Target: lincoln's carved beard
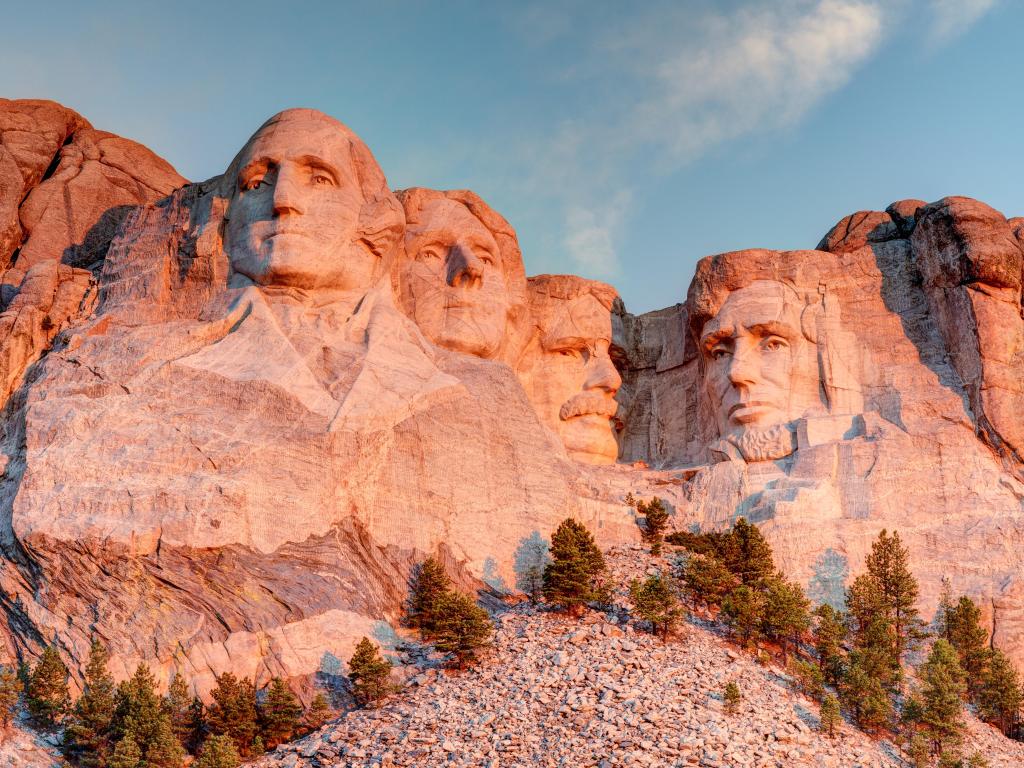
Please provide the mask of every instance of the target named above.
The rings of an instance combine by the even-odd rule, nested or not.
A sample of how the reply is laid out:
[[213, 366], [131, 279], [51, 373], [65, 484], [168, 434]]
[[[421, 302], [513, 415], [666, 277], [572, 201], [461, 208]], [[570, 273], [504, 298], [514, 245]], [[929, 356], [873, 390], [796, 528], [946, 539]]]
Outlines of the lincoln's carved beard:
[[713, 448], [711, 453], [718, 454], [724, 459], [734, 458], [729, 448], [734, 449], [745, 462], [750, 463], [782, 459], [794, 453], [797, 447], [796, 433], [792, 423], [774, 425], [767, 427], [750, 427], [740, 433], [729, 434], [719, 442], [717, 449]]

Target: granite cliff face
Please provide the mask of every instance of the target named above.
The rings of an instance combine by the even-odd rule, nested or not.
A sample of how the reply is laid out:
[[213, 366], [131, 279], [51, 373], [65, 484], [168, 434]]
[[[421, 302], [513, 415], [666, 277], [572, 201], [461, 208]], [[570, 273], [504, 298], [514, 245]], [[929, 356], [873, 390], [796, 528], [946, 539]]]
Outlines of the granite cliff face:
[[942, 574], [985, 603], [997, 642], [1024, 663], [1020, 425], [1022, 223], [970, 200], [907, 201], [842, 220], [813, 251], [745, 251], [703, 259], [684, 303], [639, 317], [627, 313], [612, 287], [573, 276], [527, 277], [513, 227], [471, 191], [390, 190], [368, 147], [343, 124], [311, 110], [288, 110], [263, 124], [219, 178], [191, 185], [140, 145], [92, 130], [81, 117], [50, 102], [0, 102], [0, 252], [6, 264], [0, 296], [0, 381], [3, 391], [0, 565], [8, 656], [33, 654], [54, 637], [73, 664], [82, 661], [93, 633], [108, 641], [121, 674], [143, 659], [162, 672], [183, 668], [203, 692], [223, 670], [257, 678], [337, 672], [361, 634], [388, 643], [414, 561], [438, 553], [465, 584], [513, 590], [528, 553], [568, 514], [581, 519], [608, 545], [638, 535], [622, 497], [660, 495], [671, 504], [675, 526], [724, 526], [741, 514], [762, 524], [788, 570], [820, 600], [836, 600], [880, 528], [898, 528], [911, 547], [927, 610], [934, 604]]

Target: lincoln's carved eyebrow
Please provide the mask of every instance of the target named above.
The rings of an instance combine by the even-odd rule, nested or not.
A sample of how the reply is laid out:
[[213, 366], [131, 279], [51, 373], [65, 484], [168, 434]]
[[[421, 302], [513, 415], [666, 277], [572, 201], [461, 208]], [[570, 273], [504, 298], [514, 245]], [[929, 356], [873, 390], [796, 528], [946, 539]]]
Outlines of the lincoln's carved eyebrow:
[[789, 340], [796, 338], [797, 332], [790, 324], [772, 320], [747, 326], [747, 330], [755, 334], [762, 336], [777, 336]]
[[701, 337], [701, 345], [704, 350], [708, 351], [717, 344], [727, 339], [731, 339], [736, 334], [733, 325], [728, 326], [721, 326], [709, 332]]

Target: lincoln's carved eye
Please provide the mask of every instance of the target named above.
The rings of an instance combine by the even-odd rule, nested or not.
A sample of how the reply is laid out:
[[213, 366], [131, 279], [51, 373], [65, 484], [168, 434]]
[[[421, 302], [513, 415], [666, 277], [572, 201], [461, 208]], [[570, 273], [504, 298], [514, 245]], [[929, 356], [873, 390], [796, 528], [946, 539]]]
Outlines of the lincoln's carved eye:
[[714, 360], [718, 360], [723, 358], [729, 355], [729, 350], [723, 347], [714, 347], [710, 352], [710, 357]]
[[788, 343], [780, 337], [771, 337], [764, 342], [764, 348], [769, 351], [777, 351], [788, 347]]

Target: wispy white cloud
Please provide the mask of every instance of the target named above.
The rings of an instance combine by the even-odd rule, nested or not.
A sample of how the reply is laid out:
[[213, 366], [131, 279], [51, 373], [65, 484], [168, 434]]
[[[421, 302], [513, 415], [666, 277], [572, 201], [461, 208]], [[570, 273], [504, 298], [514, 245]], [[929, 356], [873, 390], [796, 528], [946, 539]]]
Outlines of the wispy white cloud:
[[929, 38], [933, 44], [940, 45], [946, 43], [962, 34], [983, 16], [995, 7], [999, 0], [929, 0], [932, 16], [929, 31]]
[[627, 134], [661, 148], [675, 165], [695, 158], [712, 146], [747, 135], [794, 125], [827, 96], [845, 85], [877, 48], [884, 28], [880, 4], [855, 0], [819, 0], [815, 2], [776, 2], [742, 10], [727, 16], [710, 16], [703, 19], [700, 43], [667, 54], [650, 74], [650, 93], [634, 112]]
[[616, 276], [619, 266], [615, 246], [615, 240], [628, 208], [631, 195], [628, 190], [621, 190], [609, 200], [595, 206], [585, 206], [577, 203], [569, 204], [565, 214], [565, 230], [564, 245], [575, 267], [591, 277], [608, 279]]

